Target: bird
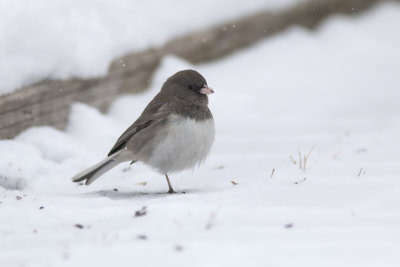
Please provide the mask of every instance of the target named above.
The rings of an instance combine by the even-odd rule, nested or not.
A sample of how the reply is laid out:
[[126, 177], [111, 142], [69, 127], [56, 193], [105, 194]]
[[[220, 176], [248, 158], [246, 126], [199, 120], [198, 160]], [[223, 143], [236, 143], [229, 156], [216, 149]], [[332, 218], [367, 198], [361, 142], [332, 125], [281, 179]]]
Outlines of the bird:
[[215, 139], [215, 128], [213, 116], [208, 106], [208, 95], [214, 93], [213, 89], [208, 86], [205, 78], [197, 71], [189, 69], [177, 72], [166, 80], [158, 93], [145, 108], [139, 117], [117, 140], [105, 159], [75, 175], [72, 179], [73, 183], [85, 181], [86, 186], [92, 183], [99, 177], [122, 162], [141, 162], [151, 167], [166, 177], [168, 188], [168, 193], [175, 193], [169, 178], [169, 174], [189, 169], [193, 169], [203, 163], [209, 154]]

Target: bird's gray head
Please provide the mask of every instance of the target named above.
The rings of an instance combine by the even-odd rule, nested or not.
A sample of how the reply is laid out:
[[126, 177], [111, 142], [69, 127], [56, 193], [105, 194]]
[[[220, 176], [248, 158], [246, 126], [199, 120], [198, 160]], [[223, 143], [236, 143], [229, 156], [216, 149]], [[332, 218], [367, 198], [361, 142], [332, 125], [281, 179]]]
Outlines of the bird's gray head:
[[194, 70], [184, 70], [179, 72], [178, 72], [169, 78], [164, 84], [161, 90], [165, 93], [170, 95], [181, 100], [186, 101], [202, 104], [202, 103], [207, 104], [208, 100], [207, 95], [215, 92], [210, 88], [209, 88], [205, 79], [201, 74]]

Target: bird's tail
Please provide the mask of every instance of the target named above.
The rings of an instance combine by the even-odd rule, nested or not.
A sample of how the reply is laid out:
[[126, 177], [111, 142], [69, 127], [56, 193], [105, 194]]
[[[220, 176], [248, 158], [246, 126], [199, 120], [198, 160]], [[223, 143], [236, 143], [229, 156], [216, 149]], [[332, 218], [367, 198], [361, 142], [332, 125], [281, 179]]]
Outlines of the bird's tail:
[[84, 181], [86, 180], [85, 184], [88, 185], [95, 181], [95, 180], [108, 171], [117, 165], [122, 162], [127, 161], [126, 154], [127, 153], [123, 150], [115, 153], [93, 166], [87, 169], [82, 171], [73, 177], [72, 180], [74, 182], [79, 182]]

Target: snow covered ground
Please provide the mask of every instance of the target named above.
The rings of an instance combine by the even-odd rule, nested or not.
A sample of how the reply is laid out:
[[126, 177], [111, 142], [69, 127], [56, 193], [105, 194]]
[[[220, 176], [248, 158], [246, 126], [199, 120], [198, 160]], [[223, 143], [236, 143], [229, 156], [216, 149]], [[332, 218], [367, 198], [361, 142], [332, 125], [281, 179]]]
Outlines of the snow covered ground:
[[70, 0], [37, 0], [33, 2], [29, 0], [1, 0], [0, 5], [0, 73], [0, 94], [10, 92], [20, 87], [46, 78], [93, 77], [105, 74], [112, 59], [129, 52], [145, 49], [151, 46], [161, 45], [172, 38], [178, 36], [251, 13], [261, 9], [274, 8], [282, 8], [296, 3], [302, 0], [270, 0], [266, 1], [254, 0], [239, 1], [235, 0], [145, 0], [100, 0], [92, 1]]
[[[5, 267], [24, 266], [317, 266], [400, 266], [400, 52], [400, 4], [387, 3], [356, 19], [349, 17], [333, 17], [315, 32], [294, 28], [220, 61], [193, 67], [178, 58], [166, 57], [156, 73], [150, 90], [139, 96], [125, 96], [114, 102], [109, 112], [105, 115], [81, 103], [74, 106], [67, 131], [63, 132], [47, 127], [31, 128], [14, 139], [0, 142], [0, 265]], [[74, 184], [69, 180], [75, 173], [103, 158], [121, 132], [135, 120], [149, 100], [156, 94], [165, 79], [177, 71], [186, 68], [195, 68], [203, 74], [216, 92], [210, 98], [210, 106], [215, 118], [217, 133], [214, 148], [206, 164], [194, 171], [171, 176], [174, 188], [187, 194], [168, 195], [165, 178], [143, 165], [121, 165], [88, 187]], [[299, 168], [299, 152], [304, 166], [304, 156], [307, 157], [305, 171]], [[147, 214], [140, 213], [134, 215], [145, 206]]]

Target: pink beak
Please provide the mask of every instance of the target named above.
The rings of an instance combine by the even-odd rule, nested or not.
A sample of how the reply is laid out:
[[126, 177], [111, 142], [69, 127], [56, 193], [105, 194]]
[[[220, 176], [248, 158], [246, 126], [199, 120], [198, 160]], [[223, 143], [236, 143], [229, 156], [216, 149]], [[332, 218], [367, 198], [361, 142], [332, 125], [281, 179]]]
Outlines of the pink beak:
[[214, 93], [214, 90], [210, 88], [206, 85], [204, 85], [204, 87], [199, 90], [201, 91], [198, 91], [202, 94], [205, 94], [206, 95]]

